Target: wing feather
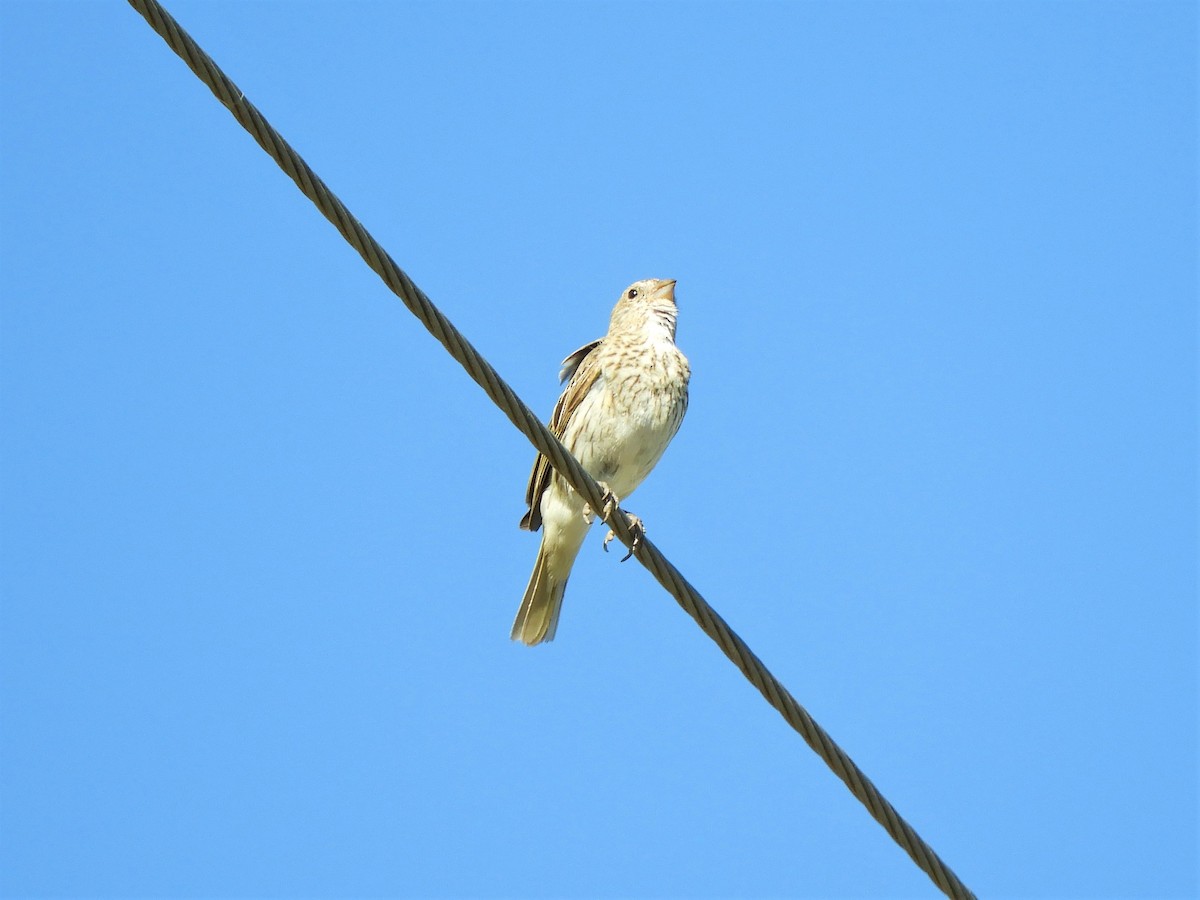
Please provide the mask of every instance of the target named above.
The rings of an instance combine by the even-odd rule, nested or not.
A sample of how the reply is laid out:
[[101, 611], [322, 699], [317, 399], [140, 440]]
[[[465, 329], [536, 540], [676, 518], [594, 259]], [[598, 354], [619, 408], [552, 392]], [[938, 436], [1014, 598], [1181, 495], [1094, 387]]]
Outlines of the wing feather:
[[[556, 403], [549, 424], [550, 431], [558, 438], [562, 438], [573, 414], [590, 391], [601, 373], [597, 355], [593, 352], [602, 344], [603, 339], [598, 339], [576, 350], [563, 361], [559, 380], [568, 382]], [[539, 453], [533, 465], [525, 498], [528, 508], [519, 525], [523, 530], [536, 531], [542, 526], [540, 501], [553, 476], [553, 468], [546, 457]]]

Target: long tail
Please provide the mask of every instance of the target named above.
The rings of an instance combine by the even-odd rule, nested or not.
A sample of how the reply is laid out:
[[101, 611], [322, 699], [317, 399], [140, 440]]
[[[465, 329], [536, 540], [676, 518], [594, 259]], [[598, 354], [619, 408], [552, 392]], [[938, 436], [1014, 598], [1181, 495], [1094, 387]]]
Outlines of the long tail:
[[554, 639], [570, 569], [560, 574], [559, 567], [551, 564], [551, 558], [543, 541], [540, 547], [532, 574], [512, 627], [511, 638], [531, 646]]
[[555, 635], [565, 590], [575, 561], [590, 525], [577, 513], [558, 521], [551, 519], [544, 528], [535, 565], [511, 631], [511, 638], [531, 646], [552, 640]]

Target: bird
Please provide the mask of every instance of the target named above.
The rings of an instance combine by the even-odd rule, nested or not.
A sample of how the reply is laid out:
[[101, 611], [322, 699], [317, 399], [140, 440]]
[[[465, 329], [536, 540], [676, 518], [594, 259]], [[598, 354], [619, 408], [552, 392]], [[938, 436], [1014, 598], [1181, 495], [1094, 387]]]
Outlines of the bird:
[[[631, 284], [622, 293], [612, 312], [607, 335], [578, 349], [563, 361], [559, 379], [566, 384], [553, 410], [548, 427], [599, 484], [606, 497], [604, 515], [637, 488], [659, 460], [680, 427], [688, 405], [689, 362], [675, 344], [677, 313], [674, 279], [646, 279]], [[540, 453], [534, 461], [526, 492], [527, 511], [520, 522], [521, 529], [543, 532], [536, 561], [511, 631], [511, 638], [531, 646], [554, 639], [568, 577], [594, 517], [586, 501], [553, 469], [548, 459]], [[636, 536], [642, 529], [633, 516]]]

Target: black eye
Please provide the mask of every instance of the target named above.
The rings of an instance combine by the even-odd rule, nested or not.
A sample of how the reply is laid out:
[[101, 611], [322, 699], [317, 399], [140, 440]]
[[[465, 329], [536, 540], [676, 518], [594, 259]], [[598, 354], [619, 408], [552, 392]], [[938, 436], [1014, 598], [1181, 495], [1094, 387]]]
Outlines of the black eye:
[[635, 288], [631, 288], [627, 294], [628, 299], [635, 299], [638, 295], [638, 290]]

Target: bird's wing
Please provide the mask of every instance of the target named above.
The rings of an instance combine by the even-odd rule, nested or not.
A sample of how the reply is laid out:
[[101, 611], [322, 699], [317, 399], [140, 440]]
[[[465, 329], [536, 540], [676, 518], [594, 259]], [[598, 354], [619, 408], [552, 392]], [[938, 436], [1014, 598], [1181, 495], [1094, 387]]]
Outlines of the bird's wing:
[[[598, 339], [578, 349], [564, 360], [560, 374], [560, 380], [569, 380], [554, 408], [549, 425], [550, 431], [557, 437], [561, 439], [574, 412], [593, 387], [601, 372], [595, 351], [602, 343], [604, 339]], [[550, 483], [554, 471], [548, 460], [543, 454], [538, 454], [533, 466], [526, 492], [526, 502], [529, 508], [519, 524], [522, 529], [536, 531], [541, 527], [541, 498]]]
[[564, 383], [573, 376], [584, 359], [603, 342], [603, 337], [587, 344], [575, 351], [562, 361], [559, 376], [560, 383]]

